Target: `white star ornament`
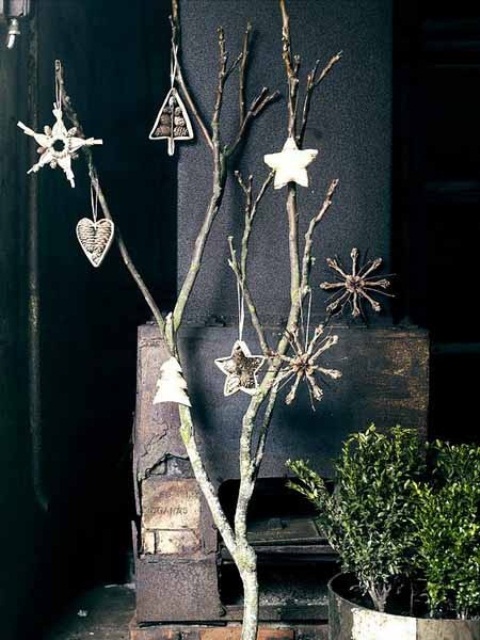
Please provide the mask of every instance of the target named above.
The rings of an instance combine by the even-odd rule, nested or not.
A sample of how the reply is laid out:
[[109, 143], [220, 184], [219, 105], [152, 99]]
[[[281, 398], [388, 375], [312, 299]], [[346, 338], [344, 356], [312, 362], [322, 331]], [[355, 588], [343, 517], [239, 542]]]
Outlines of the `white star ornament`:
[[318, 150], [314, 149], [299, 149], [293, 137], [289, 137], [286, 142], [281, 152], [263, 155], [265, 163], [275, 171], [274, 184], [274, 189], [279, 189], [285, 186], [290, 182], [294, 182], [304, 187], [308, 187], [309, 182], [306, 168], [315, 159], [318, 154]]

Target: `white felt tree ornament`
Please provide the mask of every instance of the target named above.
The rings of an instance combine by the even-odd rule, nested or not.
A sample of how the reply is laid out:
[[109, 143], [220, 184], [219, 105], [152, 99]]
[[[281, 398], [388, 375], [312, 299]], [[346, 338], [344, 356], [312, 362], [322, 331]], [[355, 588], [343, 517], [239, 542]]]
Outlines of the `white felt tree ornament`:
[[185, 405], [190, 407], [191, 403], [187, 393], [186, 394], [187, 385], [182, 373], [181, 366], [176, 358], [172, 356], [161, 365], [160, 370], [160, 376], [157, 385], [157, 391], [152, 404], [168, 402], [172, 402]]

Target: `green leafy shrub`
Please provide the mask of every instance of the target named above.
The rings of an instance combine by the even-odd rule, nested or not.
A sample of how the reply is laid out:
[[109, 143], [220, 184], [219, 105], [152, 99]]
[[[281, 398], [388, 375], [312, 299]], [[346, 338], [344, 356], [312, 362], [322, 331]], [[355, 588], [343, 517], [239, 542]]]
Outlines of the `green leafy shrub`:
[[431, 482], [413, 482], [416, 495], [416, 515], [418, 548], [417, 565], [425, 579], [427, 595], [431, 616], [468, 618], [480, 615], [480, 523], [479, 519], [480, 497], [480, 447], [472, 444], [453, 445], [437, 440], [429, 447], [433, 457]]
[[366, 431], [351, 434], [344, 443], [339, 458], [335, 464], [334, 491], [330, 491], [327, 482], [322, 478], [303, 460], [287, 461], [287, 466], [296, 477], [288, 482], [289, 486], [302, 494], [318, 508], [318, 521], [331, 545], [339, 555], [343, 570], [356, 574], [362, 592], [369, 594], [376, 610], [383, 611], [395, 577], [410, 573], [416, 540], [415, 505], [419, 484], [413, 485], [412, 480], [419, 481], [425, 469], [423, 444], [420, 440], [416, 430], [395, 426], [382, 433], [372, 423]]
[[288, 481], [289, 486], [302, 494], [316, 506], [318, 521], [331, 545], [338, 553], [344, 571], [354, 573], [362, 591], [369, 594], [375, 608], [383, 612], [394, 582], [410, 582], [413, 591], [428, 603], [428, 613], [431, 617], [470, 618], [480, 617], [480, 446], [473, 444], [452, 444], [439, 440], [423, 445], [414, 430], [396, 426], [381, 433], [372, 425], [364, 432], [355, 433], [348, 437], [334, 466], [333, 490], [304, 460], [287, 461], [287, 466], [296, 477]]

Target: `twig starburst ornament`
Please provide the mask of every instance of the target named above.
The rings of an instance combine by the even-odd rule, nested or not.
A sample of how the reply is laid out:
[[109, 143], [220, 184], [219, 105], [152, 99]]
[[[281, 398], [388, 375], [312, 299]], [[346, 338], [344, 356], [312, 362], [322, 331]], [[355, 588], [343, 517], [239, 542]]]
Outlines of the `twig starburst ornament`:
[[264, 162], [275, 171], [274, 184], [274, 188], [279, 189], [291, 182], [296, 183], [304, 187], [308, 187], [309, 182], [306, 168], [317, 156], [319, 150], [313, 149], [299, 149], [293, 136], [289, 136], [281, 152], [264, 155]]
[[339, 370], [323, 367], [319, 362], [320, 356], [338, 342], [338, 335], [332, 335], [324, 336], [324, 327], [321, 323], [315, 329], [311, 340], [306, 339], [302, 341], [299, 330], [287, 333], [286, 336], [290, 347], [291, 355], [277, 354], [284, 364], [280, 370], [278, 384], [284, 385], [293, 380], [292, 385], [285, 399], [286, 404], [291, 404], [294, 400], [300, 384], [304, 381], [308, 389], [313, 409], [315, 401], [320, 402], [323, 397], [323, 391], [318, 380], [321, 376], [333, 379], [338, 379], [343, 375]]
[[44, 166], [48, 165], [52, 168], [60, 167], [64, 172], [71, 186], [75, 188], [75, 181], [72, 166], [72, 160], [78, 157], [77, 153], [82, 147], [103, 144], [103, 140], [99, 139], [79, 137], [77, 127], [67, 129], [63, 119], [63, 113], [62, 109], [63, 97], [62, 87], [56, 75], [56, 98], [52, 112], [55, 118], [55, 122], [52, 127], [45, 126], [42, 133], [36, 132], [20, 121], [17, 124], [26, 134], [34, 138], [39, 145], [38, 152], [40, 156], [39, 161], [32, 166], [27, 173], [36, 173]]
[[372, 293], [378, 293], [390, 297], [395, 297], [384, 290], [390, 288], [390, 282], [386, 277], [382, 278], [371, 275], [381, 267], [384, 260], [380, 257], [366, 262], [363, 266], [359, 266], [360, 254], [358, 248], [353, 248], [350, 254], [352, 262], [351, 273], [347, 273], [337, 258], [327, 258], [326, 261], [329, 267], [334, 271], [338, 278], [338, 282], [324, 282], [319, 285], [324, 290], [334, 291], [333, 299], [326, 307], [327, 312], [332, 315], [336, 314], [344, 310], [350, 304], [352, 318], [364, 316], [362, 304], [365, 300], [377, 314], [382, 310], [381, 304], [372, 297]]

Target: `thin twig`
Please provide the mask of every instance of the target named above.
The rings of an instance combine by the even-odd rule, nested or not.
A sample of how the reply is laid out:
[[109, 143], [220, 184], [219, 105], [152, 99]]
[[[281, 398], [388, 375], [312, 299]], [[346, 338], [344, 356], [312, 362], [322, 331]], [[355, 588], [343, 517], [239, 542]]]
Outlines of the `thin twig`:
[[265, 451], [267, 438], [274, 408], [275, 408], [276, 398], [278, 391], [278, 386], [274, 385], [270, 392], [267, 405], [260, 429], [257, 443], [257, 447], [254, 460], [255, 475], [258, 475]]
[[239, 127], [241, 127], [245, 118], [245, 107], [246, 99], [245, 90], [249, 56], [251, 31], [252, 31], [252, 27], [251, 23], [248, 23], [245, 31], [241, 56], [241, 64], [239, 70]]
[[302, 121], [299, 134], [297, 138], [297, 142], [300, 147], [303, 143], [305, 134], [314, 90], [323, 80], [327, 76], [334, 66], [341, 58], [343, 52], [339, 52], [332, 57], [323, 69], [317, 78], [317, 75], [320, 62], [317, 60], [311, 72], [307, 76], [307, 77], [302, 116]]
[[335, 178], [330, 184], [321, 207], [316, 216], [311, 219], [307, 230], [305, 234], [305, 240], [302, 263], [302, 271], [300, 287], [303, 297], [308, 289], [308, 283], [310, 270], [312, 259], [311, 252], [314, 233], [317, 226], [321, 221], [332, 204], [334, 194], [336, 190], [339, 180]]
[[254, 119], [259, 116], [262, 111], [270, 104], [276, 100], [281, 95], [277, 90], [270, 94], [268, 87], [263, 87], [258, 96], [253, 101], [241, 123], [236, 137], [234, 142], [226, 149], [226, 153], [229, 158], [231, 156], [236, 152], [245, 135], [248, 128]]
[[212, 194], [202, 225], [195, 241], [194, 249], [189, 268], [179, 292], [173, 313], [173, 331], [177, 331], [182, 321], [184, 312], [200, 270], [205, 248], [213, 223], [220, 208], [224, 193], [227, 174], [226, 159], [220, 143], [220, 117], [223, 101], [223, 92], [226, 79], [227, 63], [227, 54], [223, 29], [218, 29], [219, 67], [215, 103], [212, 118], [212, 127], [211, 148], [213, 156], [213, 177]]
[[220, 152], [220, 137], [219, 126], [221, 110], [223, 105], [223, 99], [224, 89], [227, 78], [227, 70], [228, 54], [226, 50], [225, 36], [223, 28], [219, 27], [218, 32], [219, 62], [219, 67], [217, 85], [216, 96], [211, 125], [212, 129], [212, 137], [214, 152]]
[[233, 239], [230, 235], [228, 239], [230, 255], [228, 263], [234, 274], [240, 287], [254, 328], [257, 334], [258, 338], [263, 354], [267, 355], [270, 351], [263, 328], [259, 319], [258, 314], [249, 289], [244, 278], [241, 267], [236, 256], [236, 251], [233, 245]]
[[298, 73], [300, 61], [299, 58], [292, 55], [291, 44], [291, 37], [289, 19], [286, 7], [285, 0], [279, 0], [282, 18], [282, 56], [287, 76], [288, 90], [288, 133], [289, 137], [295, 137], [295, 132], [297, 108], [297, 97], [299, 80], [298, 79]]
[[[117, 225], [116, 224], [114, 236], [123, 261], [129, 272], [143, 296], [153, 315], [162, 336], [164, 336], [165, 330], [165, 322], [163, 316], [147, 286], [135, 266], [131, 258]], [[84, 137], [83, 130], [77, 114], [73, 106], [71, 99], [66, 90], [64, 78], [63, 67], [60, 60], [55, 60], [55, 77], [61, 90], [62, 104], [66, 115], [77, 130], [80, 136]], [[90, 180], [98, 196], [98, 201], [100, 205], [104, 216], [112, 222], [112, 216], [106, 198], [100, 185], [97, 172], [93, 162], [93, 155], [89, 145], [83, 145], [82, 150], [86, 157]]]
[[171, 45], [175, 63], [175, 76], [188, 107], [197, 123], [208, 146], [212, 149], [213, 145], [211, 135], [200, 113], [190, 92], [187, 84], [184, 79], [181, 62], [177, 52], [179, 44], [180, 34], [180, 26], [177, 0], [172, 0], [172, 15], [170, 19], [172, 34]]

